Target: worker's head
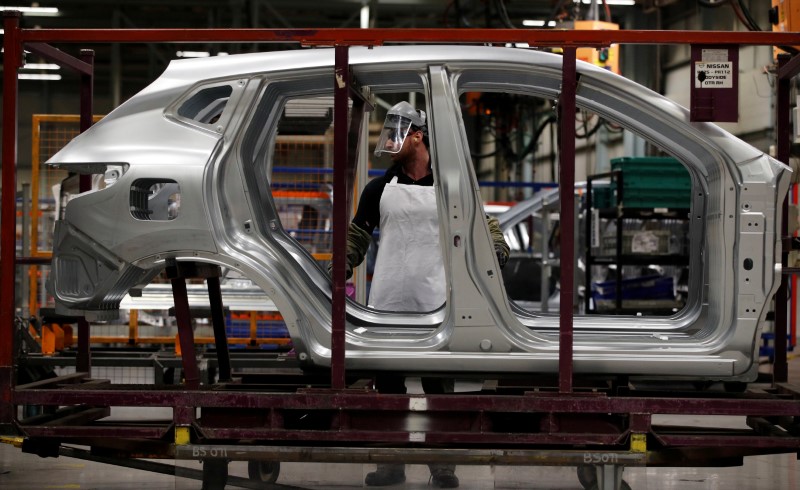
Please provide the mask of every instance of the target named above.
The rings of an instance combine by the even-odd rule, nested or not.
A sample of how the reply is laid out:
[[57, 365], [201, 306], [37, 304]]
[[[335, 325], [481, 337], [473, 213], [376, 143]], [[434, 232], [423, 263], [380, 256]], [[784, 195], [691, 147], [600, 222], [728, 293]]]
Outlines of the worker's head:
[[393, 154], [399, 153], [410, 134], [414, 141], [423, 143], [427, 148], [428, 140], [427, 118], [424, 111], [414, 109], [407, 101], [402, 101], [390, 108], [385, 119], [384, 126], [375, 149], [375, 155], [379, 156], [384, 153]]

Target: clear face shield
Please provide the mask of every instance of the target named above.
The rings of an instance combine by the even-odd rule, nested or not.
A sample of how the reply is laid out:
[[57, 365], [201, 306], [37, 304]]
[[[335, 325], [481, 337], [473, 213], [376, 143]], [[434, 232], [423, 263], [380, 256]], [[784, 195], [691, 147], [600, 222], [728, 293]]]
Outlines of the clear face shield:
[[404, 141], [410, 130], [412, 124], [410, 120], [404, 117], [394, 116], [387, 116], [385, 123], [375, 148], [374, 154], [379, 157], [382, 153], [395, 154], [401, 150]]

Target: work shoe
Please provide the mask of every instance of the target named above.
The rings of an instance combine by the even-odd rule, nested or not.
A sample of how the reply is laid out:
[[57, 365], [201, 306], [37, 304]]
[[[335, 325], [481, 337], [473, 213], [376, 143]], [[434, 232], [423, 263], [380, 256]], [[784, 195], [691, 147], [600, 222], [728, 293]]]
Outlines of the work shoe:
[[368, 473], [365, 478], [365, 485], [370, 486], [387, 486], [402, 483], [406, 480], [404, 469], [401, 464], [400, 467], [385, 467], [379, 466], [377, 471]]
[[459, 478], [455, 475], [453, 470], [445, 469], [435, 470], [431, 475], [431, 483], [434, 488], [455, 488], [459, 487]]

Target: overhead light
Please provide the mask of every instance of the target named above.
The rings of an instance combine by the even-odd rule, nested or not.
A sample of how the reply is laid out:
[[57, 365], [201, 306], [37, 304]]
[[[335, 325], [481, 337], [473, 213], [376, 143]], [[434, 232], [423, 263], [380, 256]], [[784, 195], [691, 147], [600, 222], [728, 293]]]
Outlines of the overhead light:
[[56, 16], [60, 15], [58, 8], [54, 7], [42, 7], [34, 6], [30, 7], [16, 6], [0, 6], [0, 11], [18, 11], [25, 15], [32, 16]]
[[22, 73], [17, 76], [21, 80], [61, 80], [61, 74], [40, 74]]
[[[635, 0], [605, 0], [606, 5], [625, 6], [631, 6], [635, 5]], [[574, 3], [582, 3], [586, 5], [590, 5], [593, 0], [574, 0]]]
[[27, 63], [21, 68], [25, 69], [29, 69], [36, 70], [34, 69], [43, 70], [59, 70], [60, 66], [58, 64], [50, 63]]
[[[184, 58], [201, 58], [210, 57], [212, 53], [205, 51], [176, 51], [176, 56]], [[225, 56], [229, 54], [226, 52], [219, 52], [216, 56]]]
[[[522, 21], [523, 26], [528, 27], [544, 27], [546, 22], [547, 21], [541, 20], [535, 20], [527, 19]], [[546, 23], [548, 27], [555, 27], [556, 23], [555, 21], [550, 21]]]

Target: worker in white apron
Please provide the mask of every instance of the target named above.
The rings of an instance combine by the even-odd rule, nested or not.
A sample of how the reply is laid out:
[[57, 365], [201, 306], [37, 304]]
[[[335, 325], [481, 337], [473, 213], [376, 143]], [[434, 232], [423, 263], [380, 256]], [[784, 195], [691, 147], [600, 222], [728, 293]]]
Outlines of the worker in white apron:
[[380, 228], [381, 238], [369, 296], [368, 307], [380, 310], [424, 312], [435, 310], [445, 302], [446, 282], [439, 239], [439, 230], [435, 191], [434, 186], [409, 185], [399, 184], [395, 175], [385, 186], [380, 202]]
[[[395, 163], [384, 175], [369, 182], [362, 193], [356, 215], [349, 227], [347, 253], [347, 277], [352, 276], [352, 269], [363, 261], [375, 227], [379, 225], [381, 237], [367, 306], [379, 310], [413, 312], [426, 312], [438, 309], [446, 301], [446, 281], [439, 238], [439, 228], [436, 196], [431, 165], [425, 112], [416, 110], [407, 102], [401, 102], [389, 109], [375, 152], [377, 156], [387, 152]], [[366, 475], [365, 484], [369, 486], [384, 486], [405, 482], [404, 464], [379, 464], [377, 470]], [[454, 488], [460, 485], [453, 465], [430, 465], [432, 486], [440, 488]], [[376, 377], [376, 388], [383, 393], [406, 393], [404, 378], [399, 376], [383, 375]], [[423, 388], [428, 395], [453, 392], [453, 379], [423, 378]], [[508, 249], [496, 218], [489, 222], [500, 262], [503, 266], [508, 256]]]

